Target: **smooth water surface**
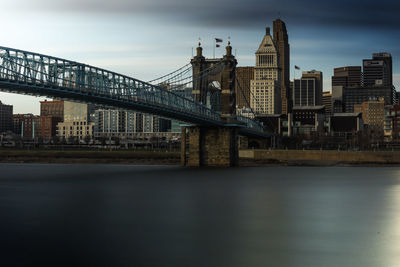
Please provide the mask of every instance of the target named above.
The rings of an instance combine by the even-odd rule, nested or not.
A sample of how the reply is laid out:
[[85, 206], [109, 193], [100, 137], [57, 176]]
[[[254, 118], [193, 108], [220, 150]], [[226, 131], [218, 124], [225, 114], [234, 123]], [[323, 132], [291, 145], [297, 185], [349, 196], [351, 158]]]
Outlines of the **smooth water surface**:
[[268, 266], [400, 266], [400, 167], [256, 167], [221, 169], [193, 169], [174, 166], [71, 165], [21, 164], [0, 164], [0, 266], [15, 265], [60, 266]]

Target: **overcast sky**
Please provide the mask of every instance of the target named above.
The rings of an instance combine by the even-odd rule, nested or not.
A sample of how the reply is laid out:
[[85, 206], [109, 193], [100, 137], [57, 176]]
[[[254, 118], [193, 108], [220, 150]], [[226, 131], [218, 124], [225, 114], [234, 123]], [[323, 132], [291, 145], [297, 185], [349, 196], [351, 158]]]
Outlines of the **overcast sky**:
[[[213, 38], [217, 37], [226, 40], [229, 35], [240, 66], [255, 65], [254, 54], [265, 33], [265, 27], [272, 26], [273, 20], [280, 16], [287, 26], [291, 51], [291, 73], [293, 77], [293, 65], [299, 65], [303, 71], [314, 69], [323, 71], [324, 79], [324, 90], [330, 90], [330, 79], [335, 67], [350, 65], [361, 65], [363, 58], [371, 58], [373, 52], [389, 51], [393, 58], [394, 81], [396, 88], [400, 88], [400, 30], [398, 16], [400, 12], [400, 2], [383, 0], [379, 1], [317, 1], [299, 0], [295, 1], [283, 0], [278, 1], [260, 0], [119, 0], [0, 0], [2, 15], [2, 26], [0, 38], [0, 46], [4, 46], [42, 53], [73, 60], [118, 72], [143, 80], [148, 80], [174, 70], [188, 63], [192, 54], [192, 47], [196, 47], [198, 38], [201, 37], [205, 56], [212, 57], [213, 51]], [[10, 94], [0, 93], [0, 102], [14, 105], [14, 113], [39, 113], [39, 98]], [[225, 50], [217, 49], [217, 56], [221, 56]], [[301, 75], [298, 70], [296, 76]]]

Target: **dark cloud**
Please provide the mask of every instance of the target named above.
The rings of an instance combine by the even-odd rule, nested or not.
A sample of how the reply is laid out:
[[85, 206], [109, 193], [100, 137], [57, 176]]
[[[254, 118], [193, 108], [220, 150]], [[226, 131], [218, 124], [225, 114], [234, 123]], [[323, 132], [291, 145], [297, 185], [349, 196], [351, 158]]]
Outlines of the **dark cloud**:
[[297, 1], [283, 0], [278, 1], [262, 0], [198, 0], [194, 1], [190, 0], [85, 0], [40, 0], [33, 1], [36, 8], [65, 12], [102, 13], [114, 13], [130, 15], [144, 15], [148, 14], [157, 15], [161, 18], [176, 20], [177, 22], [188, 23], [204, 26], [226, 27], [227, 26], [244, 27], [264, 24], [277, 17], [279, 13], [285, 21], [294, 25], [304, 26], [308, 25], [319, 26], [369, 28], [385, 27], [389, 29], [398, 29], [398, 15], [400, 11], [400, 1], [380, 0], [349, 1], [341, 0], [332, 1], [302, 0]]

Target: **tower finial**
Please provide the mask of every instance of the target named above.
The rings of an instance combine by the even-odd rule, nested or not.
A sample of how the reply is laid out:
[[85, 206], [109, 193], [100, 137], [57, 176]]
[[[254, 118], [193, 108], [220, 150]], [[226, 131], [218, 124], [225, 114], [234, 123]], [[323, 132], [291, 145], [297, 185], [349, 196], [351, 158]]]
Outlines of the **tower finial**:
[[198, 46], [201, 47], [201, 38], [199, 36], [198, 40], [199, 42], [198, 41]]
[[228, 46], [231, 44], [230, 39], [232, 37], [228, 36]]

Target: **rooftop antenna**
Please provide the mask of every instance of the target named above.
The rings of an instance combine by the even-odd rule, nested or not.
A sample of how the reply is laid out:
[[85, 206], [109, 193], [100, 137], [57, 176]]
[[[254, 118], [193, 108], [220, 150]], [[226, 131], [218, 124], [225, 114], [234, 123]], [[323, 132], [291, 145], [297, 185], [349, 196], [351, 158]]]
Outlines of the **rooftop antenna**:
[[278, 18], [281, 19], [281, 13], [282, 12], [278, 11]]

